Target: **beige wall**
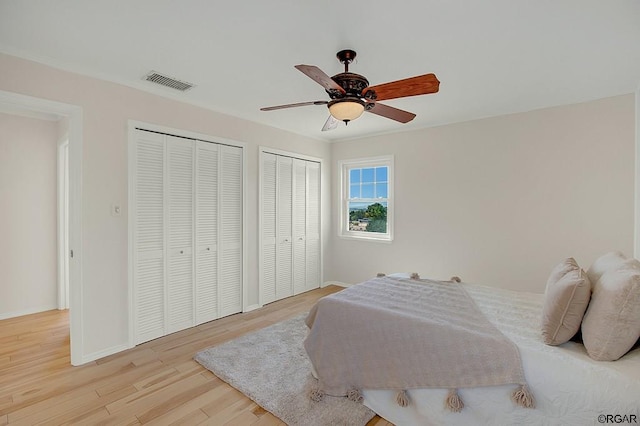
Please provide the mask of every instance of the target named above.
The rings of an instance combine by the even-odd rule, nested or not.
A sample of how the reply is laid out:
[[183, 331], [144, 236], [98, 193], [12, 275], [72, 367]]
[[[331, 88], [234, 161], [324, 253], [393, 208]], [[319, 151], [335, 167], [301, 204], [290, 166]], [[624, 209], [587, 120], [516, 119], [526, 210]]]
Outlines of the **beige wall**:
[[0, 113], [0, 319], [53, 309], [57, 307], [57, 194], [56, 183], [58, 122], [48, 121]]
[[[0, 53], [0, 90], [81, 106], [83, 110], [83, 249], [82, 258], [83, 278], [82, 299], [84, 308], [82, 322], [83, 354], [85, 359], [107, 353], [114, 348], [120, 348], [128, 342], [127, 229], [127, 126], [130, 119], [203, 134], [246, 143], [248, 155], [247, 174], [248, 293], [250, 305], [258, 303], [258, 246], [257, 242], [258, 210], [258, 145], [295, 152], [328, 160], [331, 149], [327, 143], [306, 138], [290, 133], [147, 93], [124, 86], [71, 73]], [[330, 218], [328, 190], [323, 193], [323, 217]], [[111, 204], [123, 205], [122, 215], [118, 217], [110, 216]], [[329, 173], [323, 182], [325, 188], [329, 188]], [[329, 231], [328, 223], [323, 223], [325, 232]]]
[[395, 154], [395, 240], [390, 244], [346, 240], [337, 237], [337, 209], [333, 210], [331, 253], [334, 267], [324, 279], [352, 283], [360, 282], [380, 272], [416, 271], [425, 276], [443, 280], [458, 274], [465, 281], [506, 288], [542, 292], [551, 268], [563, 258], [573, 256], [586, 269], [598, 254], [616, 249], [632, 256], [634, 231], [634, 95], [626, 95], [580, 104], [553, 108], [347, 142], [332, 144], [332, 199], [335, 206], [339, 204], [339, 160], [389, 154]]

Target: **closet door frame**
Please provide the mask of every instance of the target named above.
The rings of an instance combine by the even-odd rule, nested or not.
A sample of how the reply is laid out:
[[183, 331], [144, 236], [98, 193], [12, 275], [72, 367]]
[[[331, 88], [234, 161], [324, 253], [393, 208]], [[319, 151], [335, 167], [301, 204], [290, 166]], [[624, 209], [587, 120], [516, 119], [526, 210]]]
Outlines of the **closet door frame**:
[[323, 245], [324, 245], [322, 221], [323, 198], [324, 188], [322, 182], [322, 178], [326, 173], [324, 160], [320, 158], [293, 152], [281, 150], [264, 146], [259, 146], [258, 159], [258, 175], [259, 179], [258, 186], [259, 199], [258, 204], [259, 207], [258, 216], [259, 221], [258, 226], [258, 250], [259, 254], [258, 259], [259, 279], [258, 283], [259, 289], [259, 305], [264, 306], [263, 284], [264, 280], [262, 267], [264, 254], [263, 249], [264, 245], [263, 238], [263, 193], [262, 189], [263, 185], [263, 172], [262, 157], [264, 153], [289, 157], [297, 159], [320, 163], [320, 175], [319, 190], [320, 194], [319, 209], [321, 218], [319, 226], [320, 242], [319, 265], [320, 280], [319, 284], [321, 288], [324, 282], [323, 275]]
[[136, 347], [134, 324], [135, 311], [134, 300], [134, 251], [134, 229], [136, 218], [136, 212], [134, 207], [136, 160], [135, 144], [136, 138], [136, 130], [143, 130], [160, 133], [172, 136], [182, 137], [201, 141], [242, 148], [242, 241], [242, 313], [256, 308], [248, 306], [247, 281], [248, 268], [247, 223], [247, 144], [242, 142], [220, 137], [179, 129], [133, 120], [128, 120], [128, 204], [126, 208], [128, 220], [128, 314], [127, 322], [128, 326], [128, 348]]

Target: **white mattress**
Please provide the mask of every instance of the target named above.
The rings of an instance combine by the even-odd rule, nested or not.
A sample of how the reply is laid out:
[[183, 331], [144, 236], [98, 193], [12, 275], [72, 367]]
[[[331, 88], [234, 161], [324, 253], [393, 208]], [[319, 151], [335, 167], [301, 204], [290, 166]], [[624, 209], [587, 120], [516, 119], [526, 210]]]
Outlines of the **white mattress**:
[[363, 390], [364, 404], [387, 420], [397, 425], [578, 425], [602, 424], [597, 417], [601, 415], [634, 415], [640, 424], [640, 349], [635, 349], [616, 362], [598, 362], [588, 357], [583, 345], [571, 342], [555, 347], [545, 345], [541, 340], [540, 323], [543, 295], [511, 291], [469, 284], [465, 284], [468, 291], [487, 318], [519, 347], [527, 381], [536, 401], [536, 409], [524, 409], [511, 402], [510, 395], [516, 386], [504, 386], [460, 389], [459, 393], [466, 406], [460, 413], [453, 413], [443, 408], [447, 389], [418, 389], [409, 391], [410, 406], [402, 408], [395, 403], [396, 391], [374, 390]]

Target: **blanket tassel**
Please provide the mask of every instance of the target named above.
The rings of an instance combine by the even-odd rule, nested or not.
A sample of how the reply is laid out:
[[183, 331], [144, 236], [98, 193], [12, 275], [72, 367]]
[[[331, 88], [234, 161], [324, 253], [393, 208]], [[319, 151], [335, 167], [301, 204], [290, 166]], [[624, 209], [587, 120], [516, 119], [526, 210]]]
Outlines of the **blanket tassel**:
[[457, 389], [450, 389], [445, 401], [445, 406], [449, 411], [454, 412], [460, 412], [464, 408], [464, 404], [461, 398], [458, 393]]
[[363, 399], [363, 397], [360, 391], [359, 390], [354, 388], [355, 389], [350, 389], [347, 393], [347, 398], [353, 402], [362, 403]]
[[401, 407], [406, 407], [410, 404], [410, 399], [406, 390], [399, 390], [396, 396], [396, 400], [397, 404]]
[[312, 401], [317, 402], [321, 401], [324, 397], [324, 393], [321, 389], [317, 388], [312, 388], [309, 393], [309, 397]]
[[511, 398], [513, 402], [525, 408], [535, 408], [535, 402], [534, 398], [527, 385], [522, 385], [512, 393]]

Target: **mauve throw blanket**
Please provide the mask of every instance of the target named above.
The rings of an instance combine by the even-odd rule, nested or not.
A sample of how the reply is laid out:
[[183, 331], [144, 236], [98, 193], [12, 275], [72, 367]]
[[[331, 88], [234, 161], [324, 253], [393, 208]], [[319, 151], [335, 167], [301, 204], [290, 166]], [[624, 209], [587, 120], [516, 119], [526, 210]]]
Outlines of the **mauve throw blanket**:
[[487, 320], [460, 283], [382, 277], [373, 279], [320, 299], [305, 319], [310, 331], [304, 345], [318, 376], [321, 395], [343, 396], [364, 389], [399, 389], [398, 402], [402, 406], [409, 403], [406, 390], [418, 388], [446, 388], [451, 389], [445, 405], [453, 411], [460, 411], [464, 406], [455, 388], [516, 384], [521, 385], [512, 396], [513, 401], [525, 407], [533, 407], [533, 400], [527, 389], [519, 352], [516, 346]]

